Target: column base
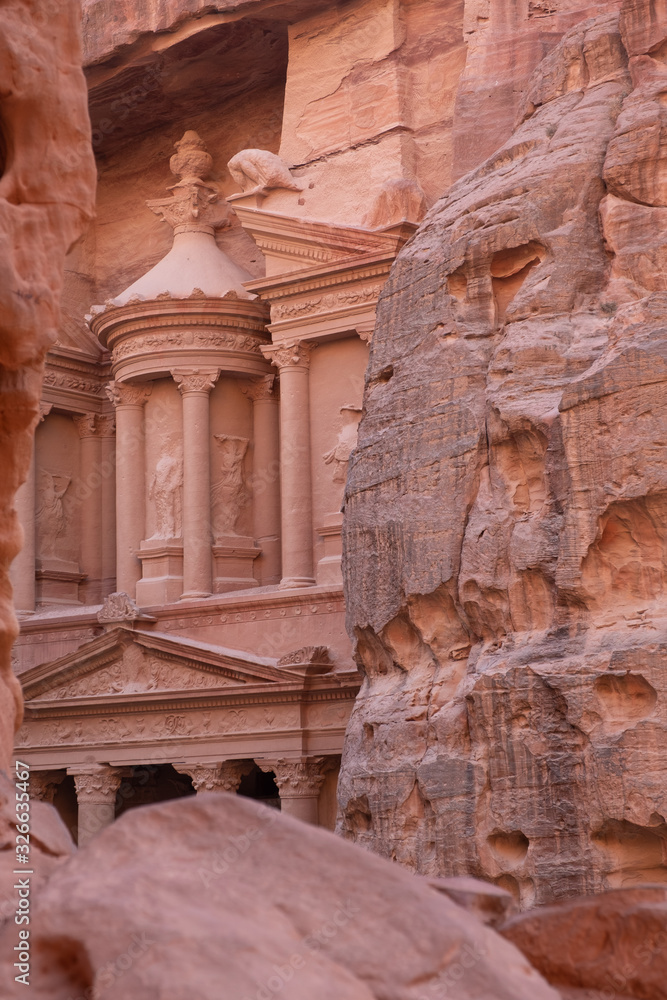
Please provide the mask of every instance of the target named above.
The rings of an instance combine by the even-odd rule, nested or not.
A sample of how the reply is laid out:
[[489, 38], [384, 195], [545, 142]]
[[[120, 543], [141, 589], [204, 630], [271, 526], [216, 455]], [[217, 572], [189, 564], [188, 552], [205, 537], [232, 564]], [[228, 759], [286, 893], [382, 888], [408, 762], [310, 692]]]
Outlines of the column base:
[[181, 601], [189, 600], [193, 600], [207, 598], [214, 596], [209, 592], [184, 592], [180, 597]]
[[145, 540], [136, 554], [142, 564], [142, 578], [136, 585], [136, 597], [138, 605], [147, 607], [176, 602], [180, 599], [183, 591], [183, 546], [180, 539]]
[[283, 577], [280, 583], [280, 589], [302, 588], [311, 587], [316, 585], [316, 581], [314, 578], [306, 577]]

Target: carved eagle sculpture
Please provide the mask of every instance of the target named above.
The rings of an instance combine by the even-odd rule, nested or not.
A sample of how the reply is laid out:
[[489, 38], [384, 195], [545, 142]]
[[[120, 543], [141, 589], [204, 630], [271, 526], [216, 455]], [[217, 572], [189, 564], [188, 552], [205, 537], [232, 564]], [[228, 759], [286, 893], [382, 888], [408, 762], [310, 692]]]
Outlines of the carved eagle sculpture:
[[302, 190], [300, 185], [293, 178], [288, 167], [280, 157], [270, 151], [258, 149], [245, 149], [236, 154], [228, 163], [229, 172], [234, 181], [243, 189], [241, 194], [232, 195], [228, 200], [248, 195], [259, 194], [265, 194], [268, 190], [280, 188], [297, 191]]

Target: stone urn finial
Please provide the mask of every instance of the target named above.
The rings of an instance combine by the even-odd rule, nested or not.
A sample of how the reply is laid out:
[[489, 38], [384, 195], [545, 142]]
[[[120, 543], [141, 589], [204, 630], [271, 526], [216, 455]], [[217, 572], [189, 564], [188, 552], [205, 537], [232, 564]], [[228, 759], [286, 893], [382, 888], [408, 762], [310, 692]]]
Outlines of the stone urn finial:
[[187, 130], [181, 139], [174, 144], [177, 151], [170, 159], [170, 168], [172, 173], [180, 179], [176, 187], [203, 180], [210, 174], [213, 166], [213, 160], [200, 136], [194, 130]]
[[206, 180], [213, 168], [213, 160], [200, 136], [194, 130], [187, 130], [181, 139], [174, 144], [177, 152], [170, 157], [170, 170], [180, 180], [169, 188], [172, 192], [171, 198], [151, 200], [146, 203], [151, 210], [174, 228], [175, 235], [185, 232], [202, 232], [212, 235], [218, 229], [225, 228], [231, 224], [231, 210], [224, 199], [220, 198], [217, 185]]

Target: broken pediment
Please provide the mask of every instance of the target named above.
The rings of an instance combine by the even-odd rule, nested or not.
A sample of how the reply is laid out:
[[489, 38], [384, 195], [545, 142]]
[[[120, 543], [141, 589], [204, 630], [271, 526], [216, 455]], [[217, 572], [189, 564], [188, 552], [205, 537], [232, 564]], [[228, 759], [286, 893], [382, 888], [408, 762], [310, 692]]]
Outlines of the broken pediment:
[[21, 676], [26, 702], [36, 704], [63, 699], [84, 699], [106, 697], [115, 700], [122, 696], [155, 695], [170, 692], [196, 692], [250, 684], [264, 684], [279, 681], [280, 675], [271, 661], [248, 656], [244, 653], [159, 633], [146, 633], [119, 627], [87, 643], [74, 652], [56, 661], [36, 667]]

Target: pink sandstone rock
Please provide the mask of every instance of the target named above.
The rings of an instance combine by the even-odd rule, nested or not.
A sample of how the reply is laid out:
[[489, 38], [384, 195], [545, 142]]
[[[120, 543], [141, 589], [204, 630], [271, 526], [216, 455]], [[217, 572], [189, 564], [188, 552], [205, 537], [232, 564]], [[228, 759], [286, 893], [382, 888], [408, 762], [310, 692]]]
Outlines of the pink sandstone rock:
[[665, 6], [645, 2], [578, 22], [539, 65], [525, 90], [512, 137], [482, 165], [456, 182], [430, 213], [395, 265], [379, 305], [357, 448], [348, 481], [344, 533], [348, 621], [365, 678], [348, 730], [339, 791], [339, 832], [421, 873], [483, 876], [512, 891], [522, 907], [574, 894], [667, 879], [666, 671], [667, 509], [665, 282], [665, 169], [660, 141], [667, 88], [660, 47], [667, 38]]
[[647, 1000], [665, 1000], [667, 996], [667, 889], [662, 886], [639, 886], [635, 888], [608, 892], [599, 896], [569, 900], [514, 917], [500, 928], [500, 933], [517, 946], [558, 990], [573, 990], [601, 991], [593, 995], [604, 997], [621, 996]]
[[11, 0], [0, 9], [0, 120], [3, 126], [0, 147], [0, 470], [0, 702], [0, 769], [8, 769], [14, 734], [22, 713], [20, 689], [10, 667], [10, 649], [17, 631], [7, 570], [21, 543], [20, 531], [13, 507], [15, 491], [27, 475], [37, 414], [44, 355], [56, 336], [64, 256], [92, 215], [95, 177], [82, 71], [78, 4], [71, 0], [53, 5], [42, 0]]
[[[109, 1000], [195, 997], [199, 1000], [266, 998], [283, 995], [294, 1000], [410, 1000], [455, 996], [461, 1000], [557, 1000], [557, 996], [511, 944], [422, 880], [322, 830], [291, 819], [247, 799], [222, 792], [203, 794], [194, 799], [151, 806], [128, 812], [51, 878], [34, 906], [31, 937], [33, 957], [30, 991], [35, 1000], [61, 1000], [90, 994]], [[1, 960], [6, 964], [16, 937], [13, 925], [0, 939]], [[10, 967], [2, 965], [3, 982], [12, 983]], [[10, 995], [22, 996], [20, 984]]]

